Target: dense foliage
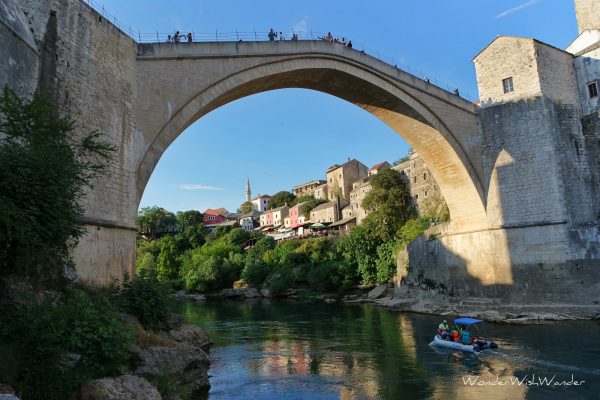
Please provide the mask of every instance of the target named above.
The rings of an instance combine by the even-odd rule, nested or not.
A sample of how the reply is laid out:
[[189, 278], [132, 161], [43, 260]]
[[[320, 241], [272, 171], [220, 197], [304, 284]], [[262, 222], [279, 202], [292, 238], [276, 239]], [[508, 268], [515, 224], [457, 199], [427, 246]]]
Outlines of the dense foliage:
[[366, 228], [382, 241], [388, 241], [393, 240], [398, 230], [405, 224], [407, 220], [416, 215], [410, 194], [403, 177], [398, 171], [388, 168], [371, 177], [370, 182], [372, 187], [365, 197], [362, 203], [362, 207], [369, 213], [363, 222]]
[[95, 176], [105, 170], [107, 161], [115, 147], [99, 140], [99, 132], [76, 136], [73, 121], [56, 116], [55, 109], [45, 97], [36, 92], [30, 102], [22, 101], [6, 87], [0, 97], [0, 228], [0, 273], [21, 273], [40, 280], [54, 280], [62, 276], [65, 266], [73, 267], [70, 254], [84, 230], [80, 217], [84, 212], [80, 202], [86, 188]]
[[160, 330], [166, 328], [166, 323], [170, 313], [170, 292], [167, 287], [159, 282], [152, 271], [142, 270], [138, 274], [133, 280], [126, 276], [119, 286], [115, 288], [116, 292], [113, 297], [114, 302], [120, 310], [136, 317], [144, 327], [154, 330]]
[[285, 205], [291, 206], [296, 198], [296, 196], [290, 192], [286, 191], [280, 191], [272, 196], [269, 200], [269, 208], [272, 209], [284, 206]]
[[138, 212], [137, 223], [140, 233], [149, 237], [157, 237], [174, 229], [177, 223], [177, 219], [174, 213], [170, 212], [163, 208], [155, 206], [151, 207], [145, 207]]
[[19, 362], [16, 386], [25, 399], [61, 400], [66, 399], [79, 386], [87, 380], [106, 376], [114, 376], [123, 373], [130, 357], [130, 347], [133, 340], [133, 334], [119, 318], [115, 308], [104, 300], [93, 300], [81, 290], [70, 290], [58, 301], [48, 299], [40, 304], [32, 302], [17, 320], [18, 327], [16, 334], [19, 350]]
[[254, 209], [255, 211], [255, 205], [251, 201], [247, 201], [243, 203], [238, 210], [239, 213], [246, 214], [252, 212]]

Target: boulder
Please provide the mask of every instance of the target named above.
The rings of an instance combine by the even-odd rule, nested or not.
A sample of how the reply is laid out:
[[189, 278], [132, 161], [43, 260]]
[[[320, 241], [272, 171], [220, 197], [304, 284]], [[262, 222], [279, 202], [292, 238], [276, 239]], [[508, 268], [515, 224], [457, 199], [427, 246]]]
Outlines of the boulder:
[[370, 291], [369, 291], [368, 295], [368, 299], [378, 299], [384, 297], [386, 293], [387, 289], [387, 285], [385, 284], [381, 284], [376, 287]]
[[179, 328], [170, 330], [168, 334], [168, 337], [178, 343], [186, 343], [200, 348], [206, 351], [212, 343], [206, 331], [199, 327], [192, 325], [182, 324]]
[[256, 298], [261, 296], [261, 294], [257, 289], [253, 288], [249, 288], [245, 289], [245, 294], [244, 294], [246, 298]]
[[260, 292], [263, 297], [270, 298], [272, 297], [272, 295], [269, 289], [262, 289]]
[[71, 399], [84, 400], [163, 400], [157, 389], [142, 377], [131, 375], [124, 375], [116, 378], [108, 378], [93, 380], [85, 383]]
[[193, 396], [203, 394], [210, 386], [208, 378], [208, 371], [210, 363], [208, 355], [200, 348], [187, 343], [182, 342], [172, 347], [163, 346], [151, 347], [146, 349], [136, 348], [135, 352], [138, 358], [137, 368], [135, 370], [135, 374], [148, 378], [164, 376], [165, 373], [173, 377], [190, 392]]

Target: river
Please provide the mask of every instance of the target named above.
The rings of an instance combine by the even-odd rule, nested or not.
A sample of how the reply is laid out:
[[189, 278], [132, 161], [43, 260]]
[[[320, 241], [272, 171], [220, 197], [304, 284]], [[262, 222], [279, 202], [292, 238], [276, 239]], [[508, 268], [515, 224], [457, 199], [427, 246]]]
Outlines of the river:
[[283, 302], [245, 302], [224, 301], [201, 303], [184, 302], [181, 311], [187, 321], [205, 328], [214, 342], [209, 354], [212, 358], [209, 399], [417, 399], [430, 398], [453, 399], [600, 399], [600, 324], [596, 321], [583, 321], [521, 326], [488, 323], [482, 325], [482, 335], [491, 338], [499, 344], [501, 350], [478, 356], [454, 351], [441, 351], [429, 346], [441, 317], [408, 313], [396, 313], [371, 305], [355, 305]]

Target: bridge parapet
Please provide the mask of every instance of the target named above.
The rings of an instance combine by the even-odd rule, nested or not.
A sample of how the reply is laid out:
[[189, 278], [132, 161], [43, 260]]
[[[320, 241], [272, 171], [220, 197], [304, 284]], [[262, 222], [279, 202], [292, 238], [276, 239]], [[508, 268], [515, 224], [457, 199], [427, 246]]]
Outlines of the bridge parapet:
[[383, 74], [387, 77], [401, 82], [459, 108], [467, 112], [476, 113], [478, 106], [470, 101], [420, 77], [414, 75], [396, 66], [390, 64], [365, 52], [336, 43], [332, 43], [322, 40], [307, 40], [291, 41], [249, 41], [174, 43], [139, 43], [137, 57], [138, 61], [151, 60], [200, 59], [234, 57], [304, 57], [312, 55], [326, 55], [352, 61], [360, 65], [366, 66]]

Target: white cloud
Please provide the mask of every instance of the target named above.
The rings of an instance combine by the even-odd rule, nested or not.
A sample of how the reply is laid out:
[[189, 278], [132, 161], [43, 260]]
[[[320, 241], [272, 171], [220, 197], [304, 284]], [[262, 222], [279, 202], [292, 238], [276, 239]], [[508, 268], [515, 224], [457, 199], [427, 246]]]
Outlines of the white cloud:
[[308, 25], [308, 17], [304, 17], [304, 18], [295, 24], [294, 24], [293, 28], [293, 32], [299, 34], [304, 34], [308, 33], [309, 30]]
[[498, 19], [506, 16], [513, 13], [520, 11], [537, 3], [543, 0], [530, 0], [520, 5], [506, 10], [502, 12], [495, 16], [496, 19]]
[[225, 190], [221, 187], [217, 187], [208, 185], [198, 184], [181, 184], [180, 183], [179, 188], [185, 190]]

